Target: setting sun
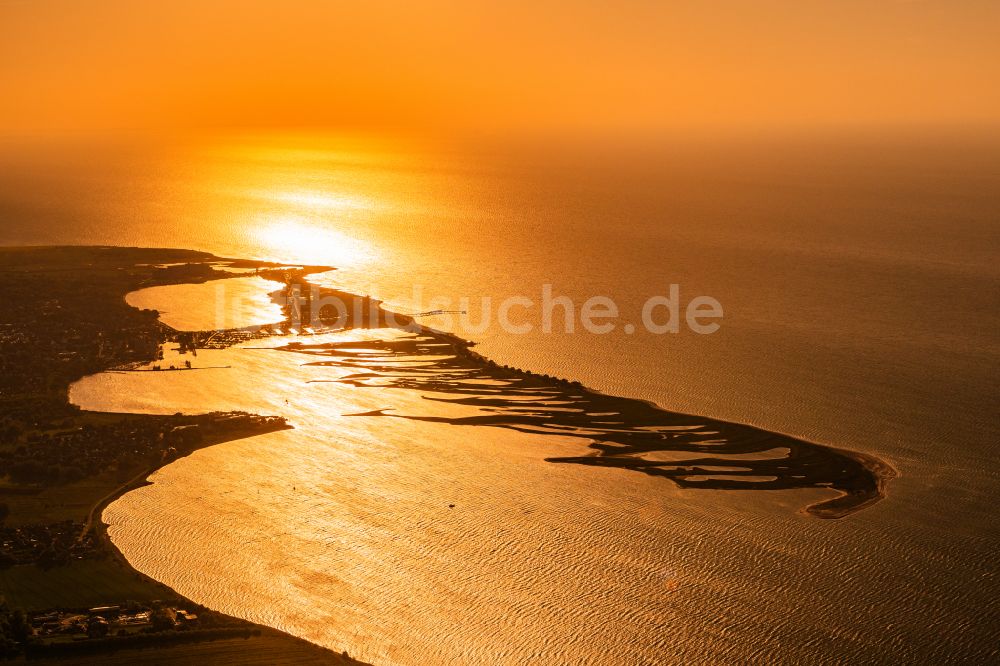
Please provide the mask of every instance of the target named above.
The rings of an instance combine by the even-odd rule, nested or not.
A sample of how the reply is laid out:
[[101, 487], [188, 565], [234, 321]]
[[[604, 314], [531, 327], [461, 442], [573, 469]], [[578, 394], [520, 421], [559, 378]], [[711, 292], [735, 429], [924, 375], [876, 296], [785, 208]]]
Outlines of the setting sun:
[[28, 664], [358, 666], [1000, 664], [1000, 455], [1000, 0], [364, 0], [0, 0], [0, 658]]

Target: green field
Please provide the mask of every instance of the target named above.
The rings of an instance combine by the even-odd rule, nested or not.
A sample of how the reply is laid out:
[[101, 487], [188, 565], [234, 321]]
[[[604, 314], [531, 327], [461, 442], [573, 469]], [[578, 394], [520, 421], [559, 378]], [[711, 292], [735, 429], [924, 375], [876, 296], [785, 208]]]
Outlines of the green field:
[[0, 487], [0, 502], [7, 504], [11, 513], [5, 522], [7, 526], [16, 526], [34, 523], [53, 523], [65, 520], [84, 521], [92, 506], [122, 484], [126, 480], [143, 469], [141, 465], [119, 473], [107, 473], [70, 484], [48, 487], [32, 493], [20, 492], [5, 492], [5, 488]]
[[20, 565], [0, 570], [0, 592], [10, 607], [28, 610], [41, 610], [55, 607], [72, 608], [85, 608], [128, 600], [141, 601], [170, 598], [176, 595], [168, 589], [149, 582], [136, 573], [129, 571], [112, 559], [83, 560], [64, 566], [43, 569], [33, 565]]

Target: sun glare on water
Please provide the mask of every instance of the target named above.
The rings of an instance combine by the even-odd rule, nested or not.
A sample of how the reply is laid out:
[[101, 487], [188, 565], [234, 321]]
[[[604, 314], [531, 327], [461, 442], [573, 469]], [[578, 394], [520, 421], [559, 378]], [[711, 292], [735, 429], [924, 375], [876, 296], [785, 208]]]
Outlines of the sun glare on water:
[[291, 215], [262, 220], [253, 232], [256, 243], [267, 250], [268, 254], [280, 261], [290, 261], [322, 265], [330, 265], [338, 268], [354, 267], [371, 261], [374, 254], [370, 244], [348, 235], [319, 221], [315, 221]]
[[349, 193], [320, 191], [305, 189], [255, 191], [252, 196], [263, 203], [262, 209], [253, 221], [251, 235], [257, 245], [275, 260], [335, 266], [339, 268], [356, 267], [372, 260], [374, 252], [371, 244], [350, 233], [350, 229], [358, 222], [359, 218], [372, 212], [375, 204], [364, 197]]

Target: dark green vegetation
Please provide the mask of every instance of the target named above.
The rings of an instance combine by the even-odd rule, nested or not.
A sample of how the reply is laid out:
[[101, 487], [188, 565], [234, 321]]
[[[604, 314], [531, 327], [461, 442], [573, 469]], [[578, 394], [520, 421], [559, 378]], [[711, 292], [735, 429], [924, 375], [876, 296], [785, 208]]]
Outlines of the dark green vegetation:
[[[820, 518], [840, 518], [882, 499], [885, 482], [895, 474], [890, 467], [873, 457], [811, 443], [749, 426], [671, 412], [644, 401], [601, 394], [575, 383], [497, 365], [470, 350], [468, 343], [446, 335], [425, 332], [398, 340], [312, 345], [293, 343], [283, 349], [324, 358], [314, 364], [356, 367], [358, 372], [340, 380], [358, 386], [378, 385], [458, 396], [453, 398], [425, 397], [479, 408], [479, 415], [461, 417], [407, 416], [403, 418], [471, 426], [488, 425], [537, 434], [579, 437], [588, 441], [592, 454], [548, 459], [555, 462], [622, 468], [668, 479], [684, 488], [739, 490], [776, 490], [818, 488], [839, 492], [838, 496], [806, 508], [809, 513]], [[399, 364], [399, 360], [430, 358], [422, 365]], [[380, 410], [364, 416], [392, 416]]]
[[[168, 417], [84, 412], [67, 403], [68, 386], [81, 377], [111, 368], [155, 361], [167, 340], [190, 345], [192, 335], [179, 333], [160, 323], [155, 311], [141, 311], [125, 304], [124, 294], [147, 286], [199, 282], [237, 275], [220, 270], [220, 266], [259, 268], [262, 275], [299, 280], [319, 266], [290, 271], [274, 264], [228, 261], [194, 251], [95, 247], [56, 247], [48, 248], [0, 248], [0, 655], [12, 656], [27, 650], [34, 659], [58, 651], [63, 664], [75, 657], [109, 663], [110, 652], [153, 663], [249, 663], [265, 654], [268, 663], [355, 663], [346, 658], [298, 639], [196, 606], [164, 586], [132, 570], [106, 538], [99, 514], [107, 503], [141, 483], [155, 469], [200, 447], [287, 427], [281, 418], [232, 413]], [[79, 610], [126, 602], [197, 608], [201, 624], [197, 631], [182, 625], [161, 626], [127, 636], [99, 635], [85, 641], [54, 642], [29, 627], [43, 609]]]
[[146, 602], [171, 596], [167, 588], [151, 583], [148, 579], [136, 572], [123, 571], [122, 566], [112, 557], [84, 559], [69, 566], [55, 566], [47, 568], [30, 565], [19, 565], [0, 569], [0, 588], [9, 607], [31, 612], [54, 608], [89, 608], [120, 600], [130, 600]]

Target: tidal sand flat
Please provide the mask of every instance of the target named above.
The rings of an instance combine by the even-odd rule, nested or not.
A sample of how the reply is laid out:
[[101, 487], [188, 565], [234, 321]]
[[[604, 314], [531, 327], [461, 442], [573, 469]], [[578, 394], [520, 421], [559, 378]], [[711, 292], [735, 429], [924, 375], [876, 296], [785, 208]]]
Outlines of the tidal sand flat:
[[81, 2], [0, 0], [0, 500], [0, 658], [111, 663], [369, 663], [381, 666], [1000, 664], [1000, 410], [1000, 0], [512, 2]]
[[[359, 319], [325, 321], [331, 330], [314, 335], [276, 335], [273, 327], [242, 334], [177, 333], [169, 335], [157, 364], [225, 368], [210, 372], [145, 372], [96, 374], [73, 384], [71, 400], [87, 409], [155, 413], [237, 410], [282, 415], [294, 429], [203, 450], [155, 473], [150, 484], [123, 497], [104, 512], [111, 537], [135, 567], [203, 604], [378, 663], [437, 663], [541, 658], [553, 661], [661, 660], [664, 654], [740, 659], [744, 648], [720, 642], [707, 649], [700, 628], [679, 640], [673, 628], [706, 611], [733, 619], [759, 601], [752, 568], [769, 546], [752, 535], [763, 516], [782, 511], [793, 524], [828, 523], [797, 515], [808, 505], [813, 516], [832, 517], [867, 507], [881, 495], [886, 474], [840, 451], [752, 428], [666, 412], [650, 404], [592, 392], [576, 383], [497, 366], [471, 350], [467, 342], [399, 318], [399, 328], [385, 328], [390, 318], [369, 300], [372, 310]], [[747, 542], [722, 559], [705, 551], [721, 523], [744, 535]], [[801, 527], [804, 549], [813, 548], [823, 532]], [[771, 619], [789, 599], [792, 589], [772, 597]], [[643, 620], [622, 623], [622, 612]]]
[[357, 415], [361, 417], [390, 416], [456, 425], [501, 427], [517, 431], [579, 438], [587, 443], [590, 455], [551, 457], [548, 461], [627, 469], [670, 480], [685, 489], [772, 490], [815, 488], [835, 490], [839, 496], [808, 506], [805, 511], [819, 518], [840, 518], [880, 500], [895, 472], [889, 465], [872, 456], [819, 445], [748, 426], [670, 412], [648, 402], [598, 393], [574, 382], [500, 366], [472, 352], [469, 344], [452, 336], [430, 334], [427, 330], [400, 339], [318, 344], [293, 342], [282, 349], [325, 358], [312, 364], [348, 367], [357, 371], [339, 380], [360, 387], [378, 386], [420, 391], [430, 400], [476, 407], [476, 415], [456, 417], [398, 414], [384, 410]]
[[[476, 408], [475, 415], [454, 418], [422, 414], [396, 415], [414, 420], [443, 421], [454, 425], [503, 427], [518, 431], [577, 438], [586, 441], [590, 454], [550, 458], [549, 461], [626, 469], [673, 481], [680, 487], [724, 490], [780, 490], [812, 488], [835, 490], [837, 496], [806, 507], [809, 514], [823, 518], [840, 518], [882, 499], [887, 483], [895, 474], [891, 466], [873, 456], [820, 445], [744, 425], [670, 412], [646, 401], [602, 394], [571, 381], [499, 365], [471, 350], [473, 343], [419, 324], [410, 316], [384, 311], [377, 301], [331, 289], [319, 289], [314, 296], [333, 297], [348, 307], [317, 309], [315, 318], [327, 331], [395, 324], [409, 335], [388, 339], [373, 338], [355, 342], [310, 343], [295, 340], [278, 349], [321, 357], [310, 365], [346, 367], [357, 371], [336, 380], [358, 387], [380, 386], [415, 390], [428, 399]], [[253, 327], [253, 334], [280, 337], [288, 330], [298, 331], [303, 312], [292, 312], [293, 293], [308, 295], [296, 308], [310, 309], [308, 271], [286, 271], [286, 285], [256, 277], [221, 280], [210, 299], [211, 283], [155, 287], [128, 294], [129, 304], [149, 306], [171, 303], [164, 325], [176, 330], [218, 329], [219, 311], [224, 311], [229, 299], [239, 305], [234, 316], [245, 327]], [[209, 346], [219, 337], [179, 337], [181, 354]], [[371, 418], [391, 415], [381, 410], [357, 416]], [[663, 453], [683, 454], [687, 457], [664, 459]]]

